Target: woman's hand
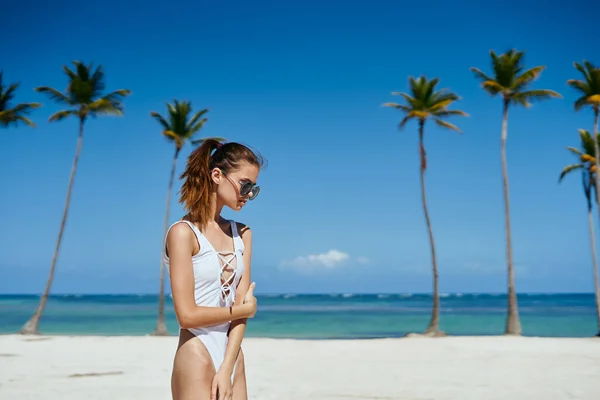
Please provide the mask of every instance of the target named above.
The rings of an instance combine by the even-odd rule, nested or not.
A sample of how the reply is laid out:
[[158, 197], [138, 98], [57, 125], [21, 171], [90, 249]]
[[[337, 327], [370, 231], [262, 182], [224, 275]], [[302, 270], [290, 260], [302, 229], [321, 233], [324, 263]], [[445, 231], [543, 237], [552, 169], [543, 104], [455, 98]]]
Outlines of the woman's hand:
[[243, 303], [247, 308], [248, 306], [248, 314], [249, 312], [248, 318], [252, 318], [255, 316], [257, 308], [257, 300], [254, 295], [253, 291], [256, 285], [253, 281], [253, 283], [251, 283], [245, 295]]
[[231, 378], [231, 374], [226, 371], [219, 370], [213, 378], [211, 394], [211, 400], [231, 400], [233, 392]]

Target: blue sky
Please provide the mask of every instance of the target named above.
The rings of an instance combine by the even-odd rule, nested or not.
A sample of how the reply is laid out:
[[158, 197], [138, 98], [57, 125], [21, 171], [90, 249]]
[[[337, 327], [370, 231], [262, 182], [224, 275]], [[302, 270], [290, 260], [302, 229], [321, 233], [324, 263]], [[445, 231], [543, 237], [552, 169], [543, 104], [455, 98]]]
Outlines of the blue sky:
[[[50, 124], [46, 118], [60, 108], [32, 89], [41, 85], [64, 89], [67, 81], [61, 67], [75, 59], [105, 66], [107, 89], [131, 88], [123, 118], [106, 117], [88, 121], [53, 291], [65, 293], [156, 293], [165, 201], [173, 148], [160, 134], [160, 126], [148, 116], [151, 111], [165, 112], [165, 101], [189, 99], [195, 108], [210, 108], [202, 136], [221, 136], [253, 145], [270, 161], [260, 175], [261, 195], [238, 215], [226, 210], [225, 216], [247, 223], [254, 230], [253, 275], [259, 293], [322, 292], [428, 292], [431, 287], [429, 246], [420, 200], [416, 123], [398, 132], [399, 113], [380, 104], [398, 100], [391, 91], [408, 91], [408, 75], [435, 77], [463, 98], [455, 106], [471, 115], [451, 120], [465, 132], [461, 135], [426, 125], [426, 141], [429, 166], [426, 179], [429, 206], [437, 247], [441, 292], [505, 292], [506, 282], [500, 151], [501, 102], [483, 93], [468, 67], [490, 70], [489, 49], [501, 52], [513, 47], [526, 51], [526, 65], [548, 65], [535, 87], [557, 90], [565, 98], [536, 104], [530, 109], [510, 109], [508, 128], [508, 154], [517, 291], [592, 291], [590, 252], [585, 202], [578, 174], [557, 184], [560, 168], [574, 160], [564, 147], [579, 144], [578, 128], [592, 129], [592, 112], [573, 112], [574, 93], [565, 80], [578, 77], [572, 62], [586, 59], [600, 64], [594, 35], [581, 34], [595, 27], [599, 7], [580, 0], [561, 5], [545, 1], [505, 2], [431, 2], [375, 1], [356, 3], [334, 1], [224, 2], [124, 2], [109, 0], [101, 4], [67, 1], [49, 7], [46, 2], [22, 1], [4, 5], [0, 23], [4, 40], [0, 44], [5, 82], [20, 81], [17, 102], [40, 101], [44, 106], [31, 115], [38, 128], [11, 128], [0, 131], [0, 243], [0, 293], [37, 293], [43, 289], [58, 232], [77, 135], [76, 120]], [[171, 221], [181, 217], [181, 206], [172, 201]], [[188, 146], [180, 159], [178, 174], [190, 150]]]

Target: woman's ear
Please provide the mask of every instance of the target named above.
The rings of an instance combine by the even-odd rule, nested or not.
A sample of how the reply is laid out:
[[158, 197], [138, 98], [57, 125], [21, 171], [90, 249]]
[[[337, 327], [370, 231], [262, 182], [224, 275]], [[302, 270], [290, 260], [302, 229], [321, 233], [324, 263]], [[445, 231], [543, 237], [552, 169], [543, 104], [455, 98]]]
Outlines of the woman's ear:
[[223, 178], [223, 175], [220, 169], [218, 168], [214, 168], [211, 172], [211, 177], [213, 182], [218, 185], [220, 184]]

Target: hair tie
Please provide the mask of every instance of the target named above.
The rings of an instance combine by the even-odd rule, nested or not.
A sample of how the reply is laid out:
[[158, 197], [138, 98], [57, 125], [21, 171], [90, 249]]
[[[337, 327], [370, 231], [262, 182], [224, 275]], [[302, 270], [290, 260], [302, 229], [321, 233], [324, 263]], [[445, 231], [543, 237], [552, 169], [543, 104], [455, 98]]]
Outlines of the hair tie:
[[219, 142], [218, 142], [216, 146], [217, 149], [220, 149], [223, 145], [223, 143]]

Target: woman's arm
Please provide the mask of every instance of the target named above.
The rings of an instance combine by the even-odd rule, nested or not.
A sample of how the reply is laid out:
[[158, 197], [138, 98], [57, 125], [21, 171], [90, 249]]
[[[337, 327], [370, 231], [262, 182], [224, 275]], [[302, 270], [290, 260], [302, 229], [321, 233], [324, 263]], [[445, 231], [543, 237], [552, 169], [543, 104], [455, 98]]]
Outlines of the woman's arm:
[[[225, 376], [231, 376], [239, 352], [246, 327], [247, 318], [243, 318], [232, 322], [229, 333], [228, 342], [223, 362], [219, 370], [225, 372]], [[234, 307], [244, 307], [244, 298], [250, 285], [251, 279], [251, 266], [252, 244], [252, 231], [246, 226], [242, 225], [239, 231], [245, 247], [243, 256], [244, 270], [236, 291], [236, 298]]]
[[194, 281], [192, 259], [196, 245], [195, 235], [187, 224], [175, 224], [168, 233], [166, 243], [170, 261], [170, 277], [172, 294], [175, 312], [179, 323], [182, 328], [191, 328], [212, 326], [227, 322], [241, 319], [245, 320], [255, 312], [253, 304], [236, 304], [231, 307], [205, 307], [196, 305], [194, 295]]

